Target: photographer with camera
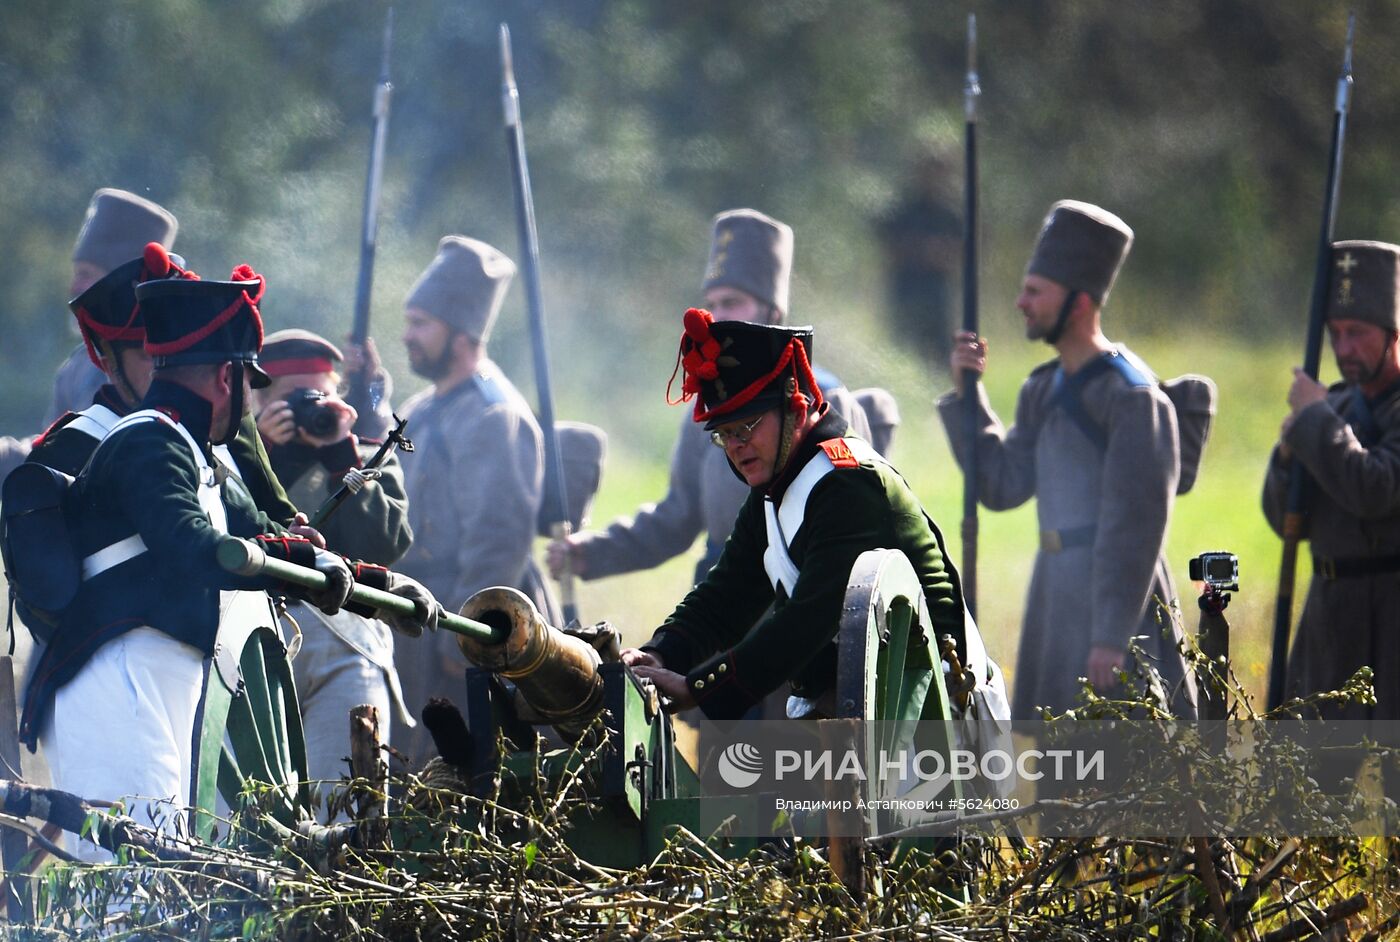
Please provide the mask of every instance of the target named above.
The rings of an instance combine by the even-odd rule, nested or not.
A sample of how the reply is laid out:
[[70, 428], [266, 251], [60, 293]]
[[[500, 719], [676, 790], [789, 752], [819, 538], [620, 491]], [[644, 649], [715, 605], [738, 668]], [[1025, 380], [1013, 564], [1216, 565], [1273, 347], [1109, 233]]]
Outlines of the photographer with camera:
[[[349, 470], [361, 468], [372, 457], [379, 443], [352, 434], [358, 415], [338, 394], [341, 350], [310, 330], [288, 329], [268, 336], [260, 360], [273, 382], [255, 393], [259, 431], [267, 444], [273, 467], [297, 505], [313, 510], [341, 487]], [[385, 624], [345, 610], [331, 616], [296, 601], [288, 609], [301, 630], [302, 648], [293, 664], [306, 737], [308, 772], [313, 782], [335, 782], [346, 769], [348, 710], [363, 703], [377, 706], [388, 730], [391, 705], [405, 725], [412, 725], [400, 691], [391, 632]], [[376, 472], [321, 528], [328, 544], [343, 555], [392, 568], [413, 542], [402, 470], [392, 449]]]

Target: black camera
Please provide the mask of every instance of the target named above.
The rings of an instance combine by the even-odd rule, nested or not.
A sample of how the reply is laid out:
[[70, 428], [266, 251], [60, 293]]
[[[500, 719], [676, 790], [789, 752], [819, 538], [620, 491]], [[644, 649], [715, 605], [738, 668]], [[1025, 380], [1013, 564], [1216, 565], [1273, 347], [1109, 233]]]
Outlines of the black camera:
[[1209, 551], [1189, 560], [1189, 577], [1191, 581], [1203, 582], [1215, 589], [1225, 591], [1238, 591], [1238, 559], [1234, 554], [1224, 551]]
[[326, 404], [326, 394], [318, 390], [307, 388], [297, 388], [287, 395], [286, 401], [291, 411], [295, 424], [309, 435], [318, 438], [325, 438], [335, 434], [339, 427], [340, 419], [336, 411]]

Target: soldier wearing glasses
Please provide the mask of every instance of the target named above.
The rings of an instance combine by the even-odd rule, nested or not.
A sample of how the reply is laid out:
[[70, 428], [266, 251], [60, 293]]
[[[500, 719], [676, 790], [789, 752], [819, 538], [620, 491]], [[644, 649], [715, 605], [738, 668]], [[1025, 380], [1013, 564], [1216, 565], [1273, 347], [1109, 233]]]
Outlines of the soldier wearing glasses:
[[790, 681], [789, 717], [834, 715], [836, 635], [849, 574], [860, 553], [877, 548], [902, 549], [921, 578], [936, 635], [951, 634], [964, 648], [965, 614], [957, 572], [947, 555], [941, 535], [903, 479], [865, 440], [851, 436], [845, 419], [828, 405], [810, 366], [812, 330], [714, 320], [707, 311], [687, 311], [681, 351], [682, 401], [695, 400], [693, 422], [703, 426], [749, 491], [716, 564], [641, 648], [624, 650], [622, 659], [667, 696], [674, 710], [697, 706], [710, 720], [736, 720], [773, 691]]

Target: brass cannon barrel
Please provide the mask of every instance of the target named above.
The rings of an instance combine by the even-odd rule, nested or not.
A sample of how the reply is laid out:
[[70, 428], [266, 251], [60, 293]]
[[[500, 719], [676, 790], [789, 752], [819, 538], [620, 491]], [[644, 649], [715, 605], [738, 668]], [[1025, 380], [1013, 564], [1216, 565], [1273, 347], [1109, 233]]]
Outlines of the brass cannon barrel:
[[504, 636], [504, 640], [484, 640], [475, 635], [459, 635], [457, 641], [464, 654], [474, 664], [514, 683], [526, 705], [568, 739], [577, 739], [603, 707], [604, 682], [599, 670], [602, 658], [589, 642], [548, 625], [529, 598], [513, 588], [493, 587], [477, 592], [460, 608], [461, 617], [492, 627], [497, 638]]

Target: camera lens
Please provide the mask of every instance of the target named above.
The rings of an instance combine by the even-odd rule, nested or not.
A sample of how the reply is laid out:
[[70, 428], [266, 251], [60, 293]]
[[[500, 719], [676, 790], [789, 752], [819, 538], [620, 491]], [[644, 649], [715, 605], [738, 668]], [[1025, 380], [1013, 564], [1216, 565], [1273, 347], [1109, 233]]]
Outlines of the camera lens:
[[331, 436], [339, 429], [339, 418], [337, 413], [325, 404], [325, 394], [316, 389], [298, 388], [288, 395], [287, 401], [297, 426], [313, 437], [324, 438]]
[[334, 433], [338, 426], [338, 417], [330, 410], [322, 404], [318, 404], [311, 409], [304, 426], [308, 434], [317, 437], [326, 437]]

